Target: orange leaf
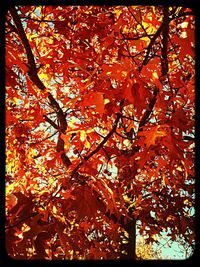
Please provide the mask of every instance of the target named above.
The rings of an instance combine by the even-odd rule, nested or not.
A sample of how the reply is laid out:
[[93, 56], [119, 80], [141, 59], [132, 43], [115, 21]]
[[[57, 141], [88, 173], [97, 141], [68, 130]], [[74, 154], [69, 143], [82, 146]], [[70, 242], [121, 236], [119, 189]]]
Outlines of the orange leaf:
[[144, 130], [138, 133], [138, 136], [144, 136], [144, 142], [147, 146], [148, 149], [151, 145], [155, 145], [156, 139], [159, 137], [163, 137], [167, 135], [166, 131], [162, 130], [160, 130], [161, 125], [156, 125], [158, 126], [153, 126], [150, 130], [146, 131], [144, 131]]
[[91, 92], [87, 94], [86, 94], [84, 98], [83, 97], [82, 105], [85, 106], [91, 106], [95, 105], [96, 107], [97, 112], [102, 116], [104, 112], [104, 101], [103, 94], [105, 93], [99, 92]]
[[65, 144], [65, 148], [68, 149], [70, 144], [69, 140], [70, 140], [71, 135], [69, 134], [65, 135], [62, 133], [61, 132], [61, 137], [63, 140]]
[[13, 208], [17, 203], [18, 201], [17, 197], [13, 194], [9, 194], [6, 198], [6, 202], [8, 209], [9, 210]]

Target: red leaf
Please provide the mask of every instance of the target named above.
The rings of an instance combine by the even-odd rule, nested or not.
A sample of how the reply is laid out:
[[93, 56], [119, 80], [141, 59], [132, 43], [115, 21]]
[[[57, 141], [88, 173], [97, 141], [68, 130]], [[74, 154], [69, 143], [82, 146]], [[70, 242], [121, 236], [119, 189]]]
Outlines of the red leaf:
[[35, 89], [34, 88], [33, 89], [34, 85], [28, 76], [26, 79], [26, 82], [29, 92], [30, 93], [35, 96], [37, 97], [37, 93]]
[[47, 161], [46, 166], [50, 169], [54, 169], [56, 161], [56, 158], [54, 158], [52, 159]]

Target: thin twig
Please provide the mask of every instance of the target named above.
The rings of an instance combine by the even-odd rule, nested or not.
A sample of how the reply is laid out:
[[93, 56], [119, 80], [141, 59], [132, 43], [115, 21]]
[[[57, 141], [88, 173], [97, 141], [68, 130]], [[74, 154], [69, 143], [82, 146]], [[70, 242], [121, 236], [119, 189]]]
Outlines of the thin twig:
[[30, 143], [30, 145], [33, 145], [41, 143], [52, 137], [58, 133], [58, 131], [55, 132], [51, 135], [50, 135], [43, 139], [35, 142], [34, 143]]
[[124, 136], [119, 133], [116, 131], [115, 132], [116, 134], [124, 139], [132, 140], [133, 139], [127, 136]]
[[45, 120], [47, 122], [57, 130], [59, 130], [58, 124], [57, 126], [55, 123], [56, 122], [53, 122], [50, 118], [45, 115], [43, 117]]
[[85, 161], [89, 160], [92, 156], [98, 152], [108, 140], [112, 135], [115, 131], [117, 127], [117, 125], [121, 117], [121, 114], [119, 113], [117, 113], [117, 117], [114, 123], [113, 127], [110, 131], [104, 138], [96, 148], [97, 149], [95, 149], [88, 155], [84, 157], [84, 161], [82, 161], [78, 164], [72, 172], [71, 177], [72, 177], [77, 173], [78, 169], [82, 166], [84, 162]]
[[129, 120], [135, 121], [136, 122], [140, 122], [140, 121], [130, 117], [123, 115], [120, 117], [125, 118]]
[[158, 87], [157, 89], [156, 87], [154, 90], [154, 95], [150, 101], [149, 105], [144, 114], [139, 124], [139, 129], [144, 126], [151, 113], [153, 110], [155, 103], [156, 103], [157, 95], [159, 91]]
[[21, 219], [15, 223], [11, 225], [6, 226], [5, 229], [5, 230], [15, 227], [26, 220], [35, 216], [39, 213], [38, 212], [34, 212], [29, 215]]
[[[131, 7], [127, 7], [127, 8], [135, 20], [141, 27], [145, 33], [147, 36], [147, 34], [146, 30], [142, 24], [142, 23], [139, 22], [139, 21], [133, 13], [130, 8]], [[141, 13], [140, 12], [140, 16], [141, 18]], [[141, 19], [141, 20], [142, 20], [143, 19]]]

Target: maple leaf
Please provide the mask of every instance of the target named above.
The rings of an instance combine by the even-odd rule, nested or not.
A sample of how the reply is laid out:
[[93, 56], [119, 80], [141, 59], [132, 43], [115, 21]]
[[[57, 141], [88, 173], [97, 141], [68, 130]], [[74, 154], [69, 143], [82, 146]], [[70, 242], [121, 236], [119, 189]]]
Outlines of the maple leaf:
[[164, 130], [162, 130], [162, 125], [157, 125], [152, 127], [151, 126], [150, 130], [141, 130], [138, 134], [138, 136], [143, 136], [144, 138], [144, 142], [146, 145], [148, 149], [151, 145], [155, 145], [156, 143], [157, 138], [159, 138], [163, 137], [167, 135], [167, 132]]
[[96, 107], [97, 112], [102, 116], [104, 112], [104, 101], [103, 94], [105, 93], [99, 92], [90, 92], [83, 98], [82, 105], [86, 107], [89, 106], [95, 105]]

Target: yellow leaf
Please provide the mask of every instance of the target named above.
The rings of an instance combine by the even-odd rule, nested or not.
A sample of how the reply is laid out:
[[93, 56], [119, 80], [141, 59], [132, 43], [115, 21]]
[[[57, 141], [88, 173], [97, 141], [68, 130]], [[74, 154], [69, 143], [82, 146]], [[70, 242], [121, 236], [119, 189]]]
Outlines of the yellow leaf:
[[125, 231], [124, 234], [125, 237], [129, 238], [129, 233]]
[[142, 25], [145, 29], [146, 28], [150, 25], [149, 24], [143, 21], [142, 20]]
[[180, 25], [181, 28], [187, 28], [188, 26], [188, 22], [184, 21], [186, 22], [182, 22]]
[[122, 71], [122, 77], [126, 77], [127, 75], [127, 71]]
[[117, 7], [114, 11], [114, 13], [115, 13], [117, 18], [119, 18], [120, 14], [121, 16], [122, 10], [121, 9], [117, 9]]
[[129, 33], [129, 29], [128, 29], [127, 25], [125, 25], [122, 30], [123, 32], [123, 34]]
[[27, 155], [27, 159], [29, 160], [33, 160], [33, 157], [37, 155], [38, 154], [35, 149], [31, 148], [30, 148]]
[[184, 170], [180, 167], [182, 166], [178, 166], [176, 169], [176, 170], [181, 171], [182, 171]]
[[55, 182], [54, 178], [50, 177], [48, 180], [48, 183], [51, 185]]
[[184, 39], [187, 38], [187, 32], [185, 31], [181, 33], [180, 36], [180, 37]]
[[172, 215], [169, 215], [166, 219], [166, 221], [174, 220], [176, 218]]
[[44, 79], [49, 80], [51, 76], [47, 74], [43, 73], [40, 73], [39, 76], [40, 79]]
[[105, 105], [111, 101], [108, 99], [104, 99], [104, 105]]
[[86, 139], [85, 143], [85, 147], [87, 148], [91, 148], [89, 147], [91, 146], [88, 140]]
[[109, 75], [113, 73], [112, 72], [110, 71], [105, 74]]
[[164, 174], [162, 175], [163, 185], [166, 186], [166, 175]]
[[155, 233], [153, 236], [152, 234], [152, 238], [156, 241], [158, 239]]
[[68, 122], [68, 126], [73, 129], [74, 128], [74, 124], [77, 123], [77, 119], [76, 118], [72, 118], [71, 121]]
[[57, 213], [57, 209], [56, 206], [53, 206], [52, 210], [54, 214], [55, 213], [56, 214]]
[[26, 232], [30, 230], [31, 229], [30, 226], [29, 226], [25, 223], [23, 223], [22, 228], [21, 227], [22, 232]]
[[143, 37], [139, 39], [142, 40], [146, 42], [148, 44], [146, 44], [147, 46], [150, 42], [150, 39], [147, 37]]
[[51, 38], [49, 38], [47, 39], [49, 44], [53, 44], [54, 42], [55, 41]]
[[159, 78], [157, 72], [156, 71], [152, 73], [153, 78], [154, 80]]
[[129, 147], [131, 144], [129, 140], [127, 139], [126, 138], [123, 142], [123, 144], [127, 147]]
[[15, 97], [13, 97], [13, 100], [14, 104], [18, 104], [19, 99]]
[[81, 130], [80, 133], [80, 140], [83, 142], [85, 140], [86, 136], [86, 132], [83, 130]]
[[40, 169], [41, 172], [46, 173], [47, 171], [44, 166], [41, 166]]

